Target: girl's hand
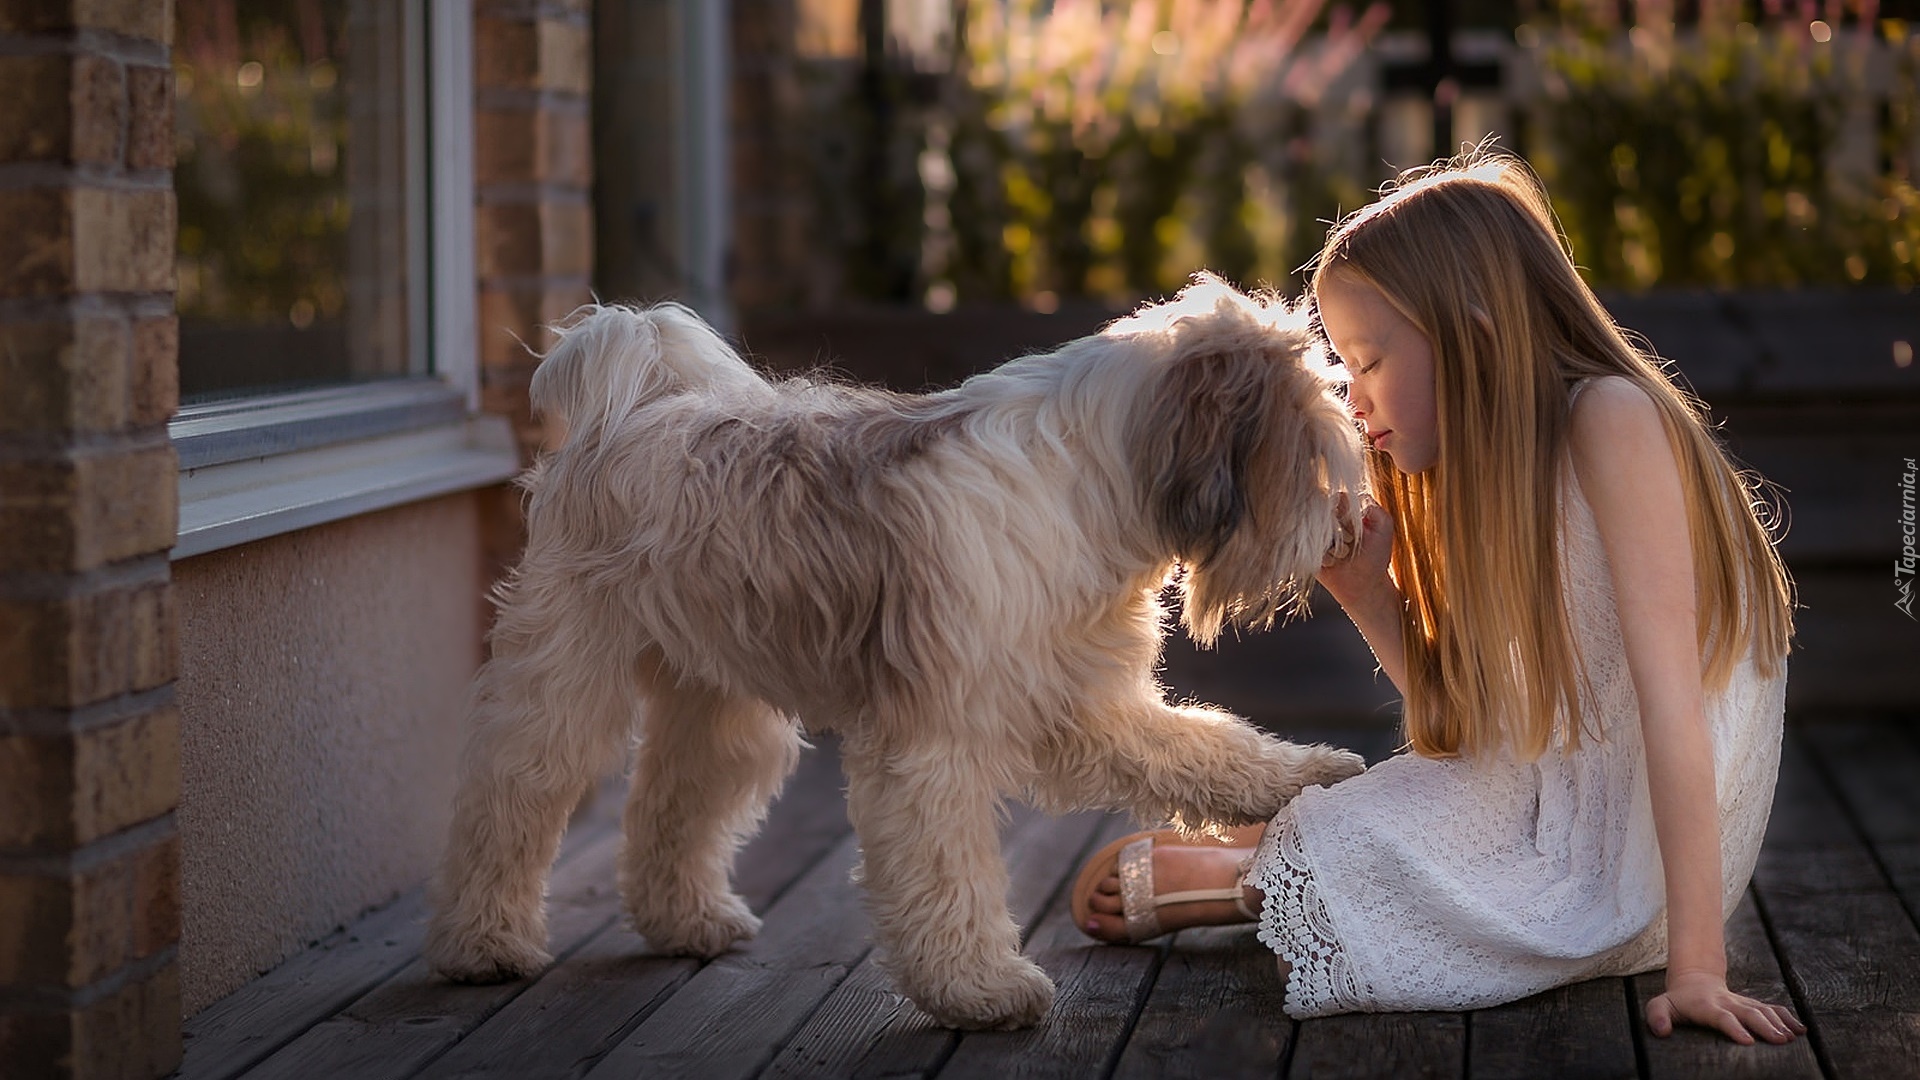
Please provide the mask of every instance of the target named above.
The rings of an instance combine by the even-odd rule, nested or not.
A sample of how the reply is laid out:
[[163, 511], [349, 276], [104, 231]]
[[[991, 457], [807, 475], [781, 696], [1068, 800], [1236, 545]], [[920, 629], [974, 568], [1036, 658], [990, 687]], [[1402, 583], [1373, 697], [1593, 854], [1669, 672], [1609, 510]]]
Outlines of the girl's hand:
[[1668, 974], [1665, 992], [1649, 1001], [1644, 1012], [1649, 1029], [1658, 1037], [1669, 1036], [1678, 1022], [1716, 1029], [1740, 1045], [1753, 1045], [1756, 1036], [1776, 1045], [1789, 1042], [1807, 1030], [1789, 1008], [1752, 999], [1729, 991], [1724, 977], [1705, 971]]
[[1393, 523], [1389, 514], [1377, 504], [1368, 501], [1363, 508], [1360, 533], [1346, 558], [1340, 559], [1329, 557], [1316, 575], [1317, 580], [1342, 606], [1350, 606], [1350, 601], [1381, 587], [1393, 588], [1387, 574], [1393, 542]]

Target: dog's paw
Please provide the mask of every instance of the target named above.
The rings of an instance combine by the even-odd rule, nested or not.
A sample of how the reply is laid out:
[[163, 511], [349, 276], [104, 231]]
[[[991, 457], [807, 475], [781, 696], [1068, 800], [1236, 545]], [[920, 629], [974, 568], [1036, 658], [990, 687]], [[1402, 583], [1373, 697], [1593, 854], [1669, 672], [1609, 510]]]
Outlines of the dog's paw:
[[1302, 765], [1302, 786], [1330, 785], [1349, 778], [1365, 771], [1367, 767], [1365, 760], [1361, 755], [1350, 751], [1328, 746], [1314, 746], [1304, 748], [1310, 755]]
[[655, 912], [630, 911], [633, 927], [656, 950], [665, 954], [712, 958], [727, 952], [736, 943], [750, 939], [758, 933], [762, 923], [739, 897], [729, 897], [691, 913], [666, 914]]
[[531, 977], [546, 968], [553, 958], [541, 945], [504, 932], [488, 932], [460, 935], [436, 926], [431, 929], [423, 949], [423, 955], [433, 970], [450, 981], [477, 984], [490, 984]]
[[927, 985], [905, 987], [906, 995], [944, 1026], [972, 1030], [1011, 1030], [1033, 1027], [1049, 1012], [1054, 996], [1054, 985], [1038, 966], [1025, 957], [1018, 957], [1011, 963], [978, 972], [947, 971], [944, 978], [929, 980]]
[[1245, 781], [1238, 785], [1228, 785], [1214, 792], [1215, 804], [1175, 807], [1174, 821], [1179, 828], [1196, 829], [1209, 822], [1239, 825], [1268, 821], [1306, 787], [1331, 784], [1365, 771], [1365, 759], [1349, 751], [1321, 745], [1297, 745], [1269, 741], [1265, 755], [1245, 761]]

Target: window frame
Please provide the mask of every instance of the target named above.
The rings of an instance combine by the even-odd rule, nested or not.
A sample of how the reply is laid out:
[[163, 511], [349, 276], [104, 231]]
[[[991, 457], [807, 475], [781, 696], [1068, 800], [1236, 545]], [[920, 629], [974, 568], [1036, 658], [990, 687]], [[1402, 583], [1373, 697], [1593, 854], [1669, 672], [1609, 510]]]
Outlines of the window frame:
[[506, 419], [479, 414], [480, 388], [475, 324], [472, 21], [470, 0], [410, 0], [407, 6], [408, 192], [411, 281], [422, 285], [409, 326], [409, 376], [229, 399], [184, 407], [168, 426], [180, 460], [180, 522], [173, 559], [181, 559], [379, 509], [503, 481], [519, 471], [518, 451]]

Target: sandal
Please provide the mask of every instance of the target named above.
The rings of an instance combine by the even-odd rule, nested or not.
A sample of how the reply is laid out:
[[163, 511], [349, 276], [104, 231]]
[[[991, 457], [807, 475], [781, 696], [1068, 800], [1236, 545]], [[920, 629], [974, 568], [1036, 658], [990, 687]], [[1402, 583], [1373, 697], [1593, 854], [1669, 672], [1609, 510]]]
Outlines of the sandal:
[[1152, 853], [1155, 843], [1184, 846], [1222, 846], [1216, 841], [1190, 839], [1175, 830], [1165, 829], [1131, 834], [1109, 843], [1092, 856], [1083, 867], [1074, 883], [1070, 909], [1076, 926], [1086, 933], [1086, 924], [1091, 914], [1090, 899], [1100, 881], [1111, 874], [1119, 877], [1128, 944], [1138, 944], [1162, 935], [1158, 914], [1159, 908], [1184, 903], [1231, 900], [1246, 921], [1256, 921], [1259, 915], [1247, 906], [1242, 887], [1237, 883], [1231, 888], [1188, 890], [1156, 895], [1153, 891]]

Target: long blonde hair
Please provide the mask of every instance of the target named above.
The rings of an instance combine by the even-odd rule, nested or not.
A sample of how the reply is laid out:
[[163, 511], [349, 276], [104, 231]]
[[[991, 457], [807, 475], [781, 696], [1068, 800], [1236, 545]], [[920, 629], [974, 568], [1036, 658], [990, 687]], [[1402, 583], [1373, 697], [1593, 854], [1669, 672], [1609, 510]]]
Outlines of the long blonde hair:
[[1584, 731], [1579, 689], [1586, 676], [1575, 650], [1558, 564], [1556, 491], [1568, 439], [1570, 386], [1585, 377], [1611, 375], [1627, 377], [1656, 403], [1679, 466], [1691, 537], [1704, 691], [1722, 689], [1750, 645], [1763, 675], [1778, 673], [1792, 638], [1793, 586], [1770, 535], [1779, 519], [1764, 480], [1737, 468], [1711, 432], [1705, 405], [1674, 382], [1660, 360], [1628, 339], [1576, 272], [1540, 182], [1524, 163], [1507, 155], [1478, 151], [1403, 174], [1375, 202], [1348, 217], [1332, 230], [1314, 271], [1314, 291], [1329, 274], [1346, 274], [1372, 285], [1428, 336], [1433, 349], [1439, 454], [1433, 468], [1405, 475], [1378, 449], [1367, 453], [1372, 493], [1396, 521], [1391, 573], [1407, 602], [1403, 622], [1407, 674], [1405, 728], [1412, 750], [1427, 756], [1465, 755], [1503, 743], [1530, 760], [1562, 738], [1564, 747], [1577, 746]]

